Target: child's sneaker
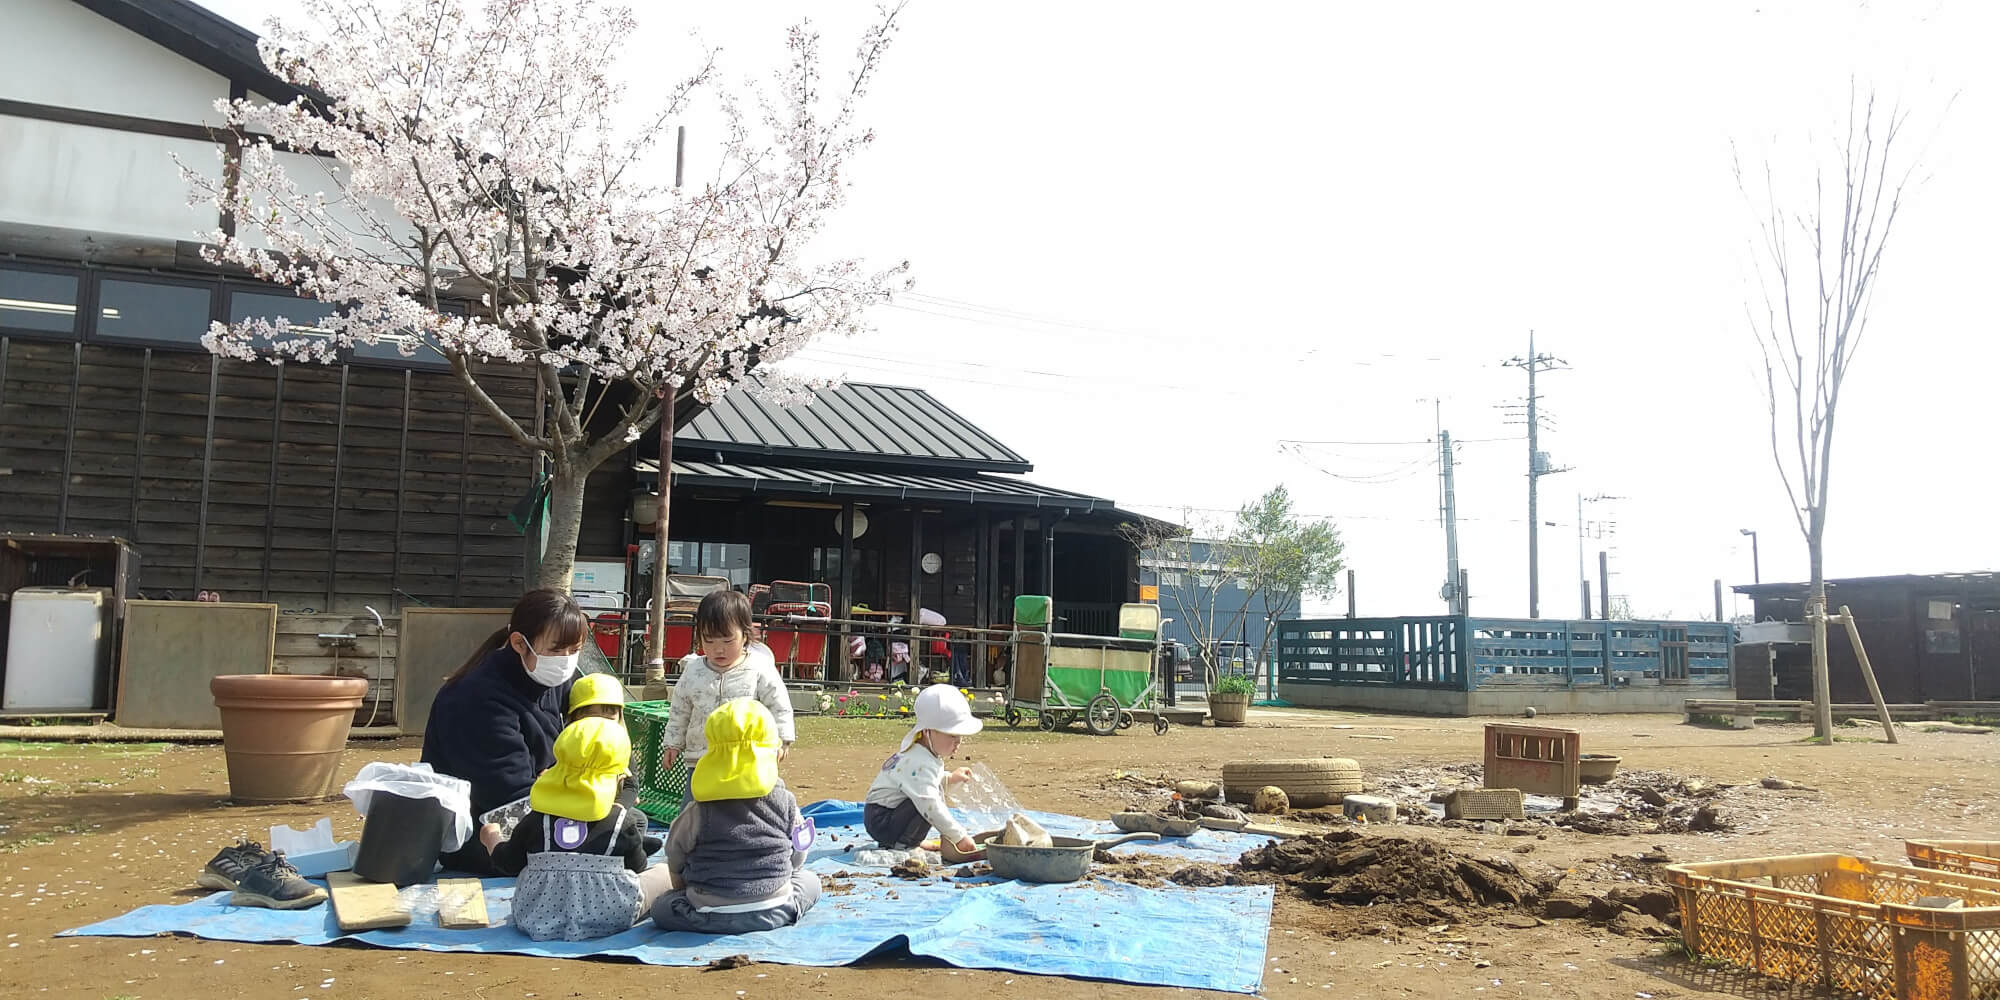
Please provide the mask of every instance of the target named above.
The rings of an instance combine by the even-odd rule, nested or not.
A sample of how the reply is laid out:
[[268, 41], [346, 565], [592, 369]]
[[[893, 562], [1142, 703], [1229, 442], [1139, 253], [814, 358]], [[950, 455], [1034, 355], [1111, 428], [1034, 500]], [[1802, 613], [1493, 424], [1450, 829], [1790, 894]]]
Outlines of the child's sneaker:
[[270, 855], [259, 842], [240, 838], [236, 844], [223, 848], [203, 869], [197, 876], [197, 883], [200, 887], [215, 890], [235, 890], [243, 875]]
[[286, 910], [304, 909], [315, 905], [327, 898], [326, 891], [305, 880], [285, 858], [281, 851], [269, 855], [243, 875], [229, 901], [231, 905], [256, 906]]

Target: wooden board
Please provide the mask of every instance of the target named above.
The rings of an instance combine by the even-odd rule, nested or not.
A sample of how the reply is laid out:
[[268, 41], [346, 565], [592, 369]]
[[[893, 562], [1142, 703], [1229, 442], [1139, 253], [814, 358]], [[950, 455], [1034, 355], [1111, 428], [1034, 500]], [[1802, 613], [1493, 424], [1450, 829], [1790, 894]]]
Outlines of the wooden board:
[[491, 926], [480, 880], [475, 878], [439, 879], [437, 885], [440, 899], [439, 914], [439, 925], [446, 929], [476, 929]]
[[219, 730], [221, 717], [209, 689], [209, 679], [224, 674], [260, 674], [270, 671], [277, 615], [277, 605], [261, 604], [129, 600], [123, 635], [114, 718], [122, 727]]
[[394, 884], [366, 882], [350, 871], [329, 872], [328, 882], [337, 924], [343, 932], [402, 927], [411, 923], [411, 915], [397, 907], [398, 890]]
[[462, 609], [405, 607], [400, 630], [397, 669], [395, 673], [395, 715], [405, 735], [418, 735], [425, 731], [431, 706], [444, 677], [463, 663], [491, 633], [507, 624], [512, 608]]

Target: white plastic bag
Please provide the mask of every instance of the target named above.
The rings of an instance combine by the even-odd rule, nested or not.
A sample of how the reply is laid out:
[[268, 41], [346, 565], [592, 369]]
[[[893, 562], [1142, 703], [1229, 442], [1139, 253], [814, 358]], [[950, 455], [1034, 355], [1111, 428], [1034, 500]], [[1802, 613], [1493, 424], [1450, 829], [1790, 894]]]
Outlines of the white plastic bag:
[[446, 828], [440, 848], [442, 854], [456, 851], [472, 838], [473, 828], [470, 807], [470, 785], [466, 780], [436, 773], [428, 763], [409, 765], [377, 761], [365, 765], [353, 780], [344, 786], [342, 793], [352, 801], [359, 815], [366, 816], [372, 794], [379, 791], [411, 799], [432, 799], [451, 812], [453, 820]]

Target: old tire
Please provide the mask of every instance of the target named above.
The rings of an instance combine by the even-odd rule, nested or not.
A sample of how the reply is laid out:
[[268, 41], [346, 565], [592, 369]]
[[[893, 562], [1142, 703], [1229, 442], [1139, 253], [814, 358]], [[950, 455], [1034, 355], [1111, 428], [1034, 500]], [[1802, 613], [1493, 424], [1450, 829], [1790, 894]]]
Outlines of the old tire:
[[1310, 808], [1339, 804], [1345, 796], [1363, 791], [1361, 768], [1355, 760], [1342, 758], [1315, 758], [1256, 761], [1240, 761], [1224, 763], [1223, 782], [1228, 800], [1240, 804], [1249, 804], [1259, 789], [1268, 786], [1278, 787], [1286, 793], [1293, 808]]

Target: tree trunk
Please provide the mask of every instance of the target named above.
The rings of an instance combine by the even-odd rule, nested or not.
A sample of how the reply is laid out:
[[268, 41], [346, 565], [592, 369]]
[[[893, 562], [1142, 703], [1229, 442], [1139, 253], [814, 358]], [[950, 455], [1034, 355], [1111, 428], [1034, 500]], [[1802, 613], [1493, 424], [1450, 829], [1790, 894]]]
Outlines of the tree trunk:
[[577, 545], [583, 514], [585, 485], [589, 470], [574, 471], [558, 467], [552, 474], [549, 487], [548, 539], [546, 549], [538, 565], [536, 586], [568, 593], [571, 588]]
[[1833, 739], [1826, 620], [1826, 599], [1821, 540], [1816, 532], [1809, 539], [1810, 583], [1806, 607], [1807, 620], [1811, 627], [1815, 734], [1831, 746]]

